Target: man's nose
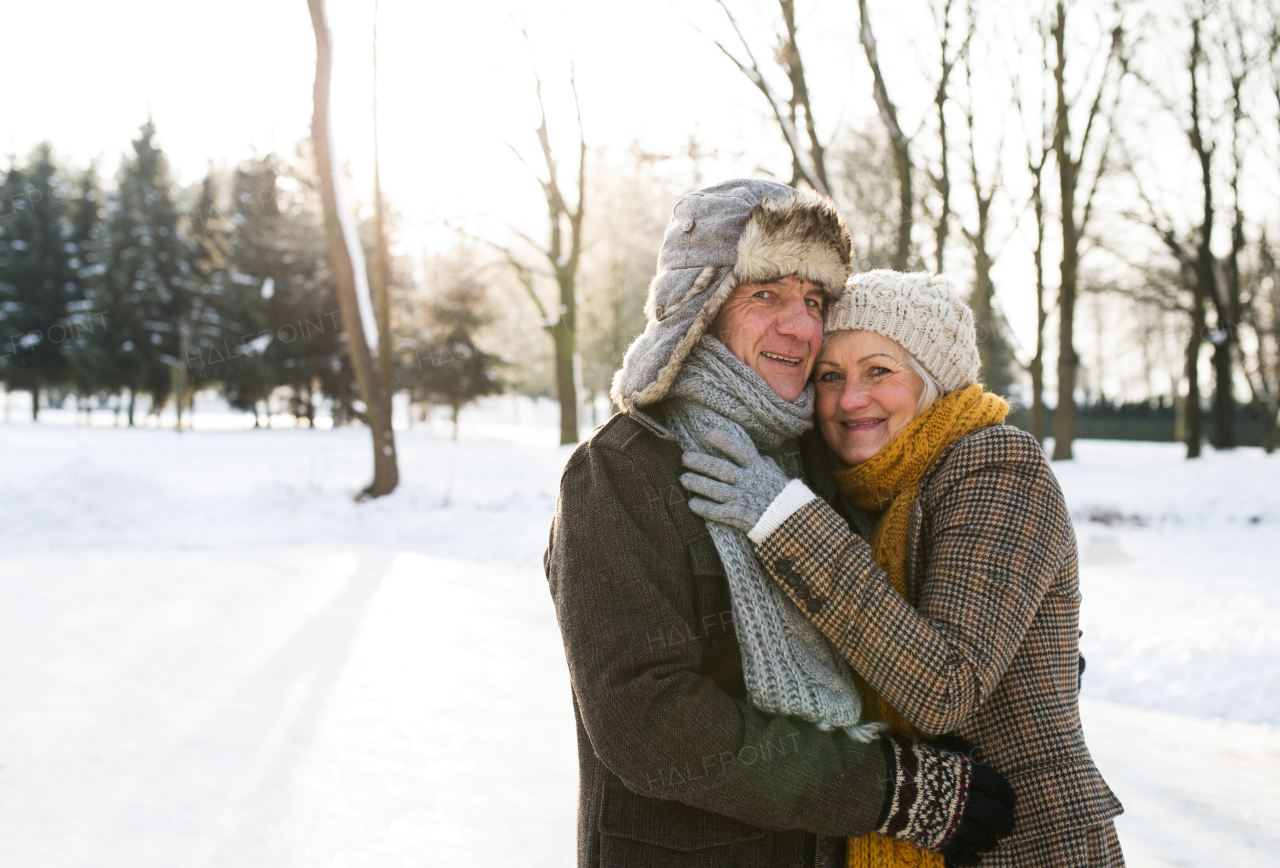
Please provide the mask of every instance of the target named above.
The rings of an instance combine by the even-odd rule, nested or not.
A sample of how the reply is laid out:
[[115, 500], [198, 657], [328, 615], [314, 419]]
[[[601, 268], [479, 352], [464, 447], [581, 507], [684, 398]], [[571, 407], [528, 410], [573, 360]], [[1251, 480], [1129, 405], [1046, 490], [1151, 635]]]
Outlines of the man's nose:
[[806, 303], [806, 299], [802, 297], [789, 300], [780, 314], [775, 326], [779, 333], [794, 337], [805, 343], [809, 343], [816, 337], [820, 337], [821, 319], [812, 315]]

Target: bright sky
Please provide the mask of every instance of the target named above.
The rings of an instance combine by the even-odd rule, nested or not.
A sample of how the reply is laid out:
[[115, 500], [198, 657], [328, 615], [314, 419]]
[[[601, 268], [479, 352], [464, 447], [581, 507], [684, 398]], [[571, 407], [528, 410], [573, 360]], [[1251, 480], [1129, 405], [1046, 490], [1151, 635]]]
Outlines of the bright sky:
[[[782, 154], [773, 134], [756, 149], [750, 140], [773, 131], [760, 122], [763, 105], [751, 87], [670, 5], [611, 2], [525, 3], [514, 2], [424, 3], [417, 0], [383, 0], [380, 9], [380, 98], [384, 187], [414, 219], [479, 211], [517, 213], [538, 202], [538, 187], [503, 143], [506, 139], [536, 159], [536, 112], [529, 54], [517, 32], [527, 22], [545, 85], [554, 131], [572, 132], [567, 76], [569, 52], [575, 60], [589, 145], [620, 145], [639, 138], [652, 148], [675, 148], [694, 130], [711, 141]], [[0, 146], [20, 155], [45, 137], [73, 161], [98, 157], [103, 171], [111, 174], [149, 110], [154, 115], [161, 142], [184, 183], [202, 176], [208, 159], [231, 161], [271, 148], [286, 153], [309, 132], [315, 43], [305, 0], [221, 0], [217, 4], [132, 0], [126, 3], [56, 2], [13, 4], [5, 13], [9, 44], [0, 59], [0, 76], [6, 83], [6, 122]], [[329, 14], [335, 37], [334, 104], [339, 147], [353, 163], [359, 188], [371, 175], [371, 129], [373, 0], [329, 0]]]
[[[407, 218], [406, 243], [416, 246], [442, 237], [438, 222], [492, 215], [536, 233], [544, 232], [540, 189], [503, 141], [509, 141], [537, 166], [536, 113], [530, 57], [518, 28], [527, 24], [545, 89], [553, 132], [566, 159], [574, 144], [568, 58], [575, 62], [588, 145], [622, 150], [635, 139], [651, 150], [674, 153], [695, 132], [703, 145], [746, 155], [708, 170], [708, 182], [766, 167], [786, 178], [790, 164], [761, 95], [694, 27], [731, 39], [714, 0], [623, 2], [619, 0], [475, 0], [465, 3], [382, 0], [379, 15], [380, 109], [384, 190]], [[179, 181], [190, 183], [203, 175], [209, 160], [225, 164], [271, 150], [290, 155], [295, 142], [309, 134], [315, 43], [305, 0], [220, 0], [216, 3], [135, 0], [8, 2], [0, 78], [7, 83], [0, 149], [19, 156], [45, 138], [72, 164], [97, 159], [101, 173], [111, 175], [150, 110]], [[827, 138], [835, 127], [876, 123], [869, 74], [857, 37], [857, 4], [849, 0], [799, 3], [801, 41], [820, 127]], [[356, 191], [367, 199], [372, 175], [372, 48], [374, 0], [328, 0], [335, 43], [334, 112], [339, 149], [354, 167]], [[871, 0], [884, 68], [909, 130], [915, 128], [931, 97], [926, 78], [935, 66], [935, 31], [926, 0]], [[1024, 348], [1033, 344], [1034, 305], [1026, 246], [1017, 240], [998, 263], [998, 293]], [[764, 64], [771, 65], [766, 27], [782, 24], [773, 0], [735, 0], [733, 5]], [[1026, 14], [1024, 3], [990, 0], [985, 8], [1009, 20]]]

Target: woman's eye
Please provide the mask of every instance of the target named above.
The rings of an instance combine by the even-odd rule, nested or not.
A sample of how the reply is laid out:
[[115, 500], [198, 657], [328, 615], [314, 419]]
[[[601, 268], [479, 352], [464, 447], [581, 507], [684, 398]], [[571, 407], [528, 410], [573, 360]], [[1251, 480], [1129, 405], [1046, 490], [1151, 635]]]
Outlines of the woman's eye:
[[889, 369], [881, 366], [876, 366], [870, 369], [870, 374], [874, 377], [880, 378], [893, 372]]
[[833, 371], [826, 371], [818, 377], [819, 382], [835, 382], [841, 379], [841, 375], [837, 372]]

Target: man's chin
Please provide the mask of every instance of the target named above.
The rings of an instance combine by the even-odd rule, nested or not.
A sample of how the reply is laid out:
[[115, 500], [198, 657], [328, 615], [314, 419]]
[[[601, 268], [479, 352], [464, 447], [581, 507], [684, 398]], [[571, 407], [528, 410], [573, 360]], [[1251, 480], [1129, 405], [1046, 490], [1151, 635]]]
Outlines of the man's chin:
[[806, 380], [797, 378], [789, 378], [785, 379], [764, 377], [765, 381], [778, 397], [787, 402], [793, 402], [798, 399], [804, 390]]

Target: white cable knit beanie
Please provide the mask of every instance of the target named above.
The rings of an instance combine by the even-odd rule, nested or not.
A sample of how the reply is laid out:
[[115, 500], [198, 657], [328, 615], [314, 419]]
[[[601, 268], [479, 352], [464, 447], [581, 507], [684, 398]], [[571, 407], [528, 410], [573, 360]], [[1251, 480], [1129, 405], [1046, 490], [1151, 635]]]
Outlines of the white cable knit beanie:
[[914, 356], [929, 373], [949, 392], [977, 383], [980, 367], [973, 313], [960, 298], [946, 275], [923, 272], [906, 274], [888, 270], [874, 270], [852, 276], [846, 285], [845, 293], [828, 311], [824, 334], [847, 330], [869, 330], [892, 339]]

